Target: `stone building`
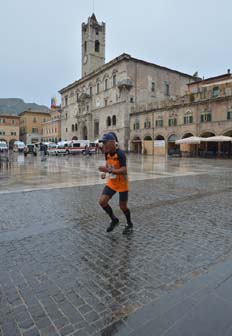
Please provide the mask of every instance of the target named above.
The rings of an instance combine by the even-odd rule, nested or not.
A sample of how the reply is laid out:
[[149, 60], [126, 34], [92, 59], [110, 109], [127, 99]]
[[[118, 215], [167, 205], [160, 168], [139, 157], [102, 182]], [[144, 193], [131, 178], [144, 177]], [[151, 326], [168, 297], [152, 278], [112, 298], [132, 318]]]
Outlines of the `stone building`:
[[52, 107], [50, 111], [50, 117], [44, 122], [42, 122], [42, 141], [45, 142], [52, 142], [56, 143], [61, 140], [61, 112], [60, 108], [56, 107]]
[[[131, 142], [130, 145], [131, 150], [137, 152], [144, 152], [150, 154], [166, 155], [171, 149], [176, 148], [175, 140], [185, 138], [191, 136], [196, 136], [207, 137], [215, 135], [223, 135], [232, 136], [232, 76], [228, 69], [228, 73], [218, 76], [187, 84], [188, 89], [185, 95], [179, 97], [173, 100], [164, 100], [154, 104], [149, 108], [141, 106], [134, 108], [130, 115]], [[182, 146], [181, 150], [186, 151], [190, 150], [189, 146]], [[218, 143], [217, 150], [220, 147]]]
[[0, 141], [3, 141], [7, 142], [8, 146], [12, 149], [15, 141], [19, 140], [19, 118], [18, 116], [6, 115], [0, 115]]
[[[94, 14], [88, 19], [88, 22], [82, 24], [82, 78], [74, 82], [60, 90], [61, 97], [62, 111], [61, 134], [62, 140], [71, 140], [72, 138], [96, 140], [104, 133], [110, 131], [114, 131], [118, 136], [121, 148], [128, 150], [130, 146], [131, 131], [130, 122], [130, 116], [134, 111], [147, 110], [154, 104], [166, 100], [173, 101], [179, 96], [183, 96], [187, 91], [187, 85], [197, 79], [192, 76], [148, 62], [134, 58], [127, 54], [123, 54], [105, 64], [105, 23], [99, 23]], [[147, 127], [153, 123], [149, 116], [146, 119]]]
[[37, 112], [29, 110], [27, 111], [22, 112], [19, 114], [20, 120], [20, 140], [27, 144], [41, 142], [43, 134], [42, 129], [42, 123], [43, 123], [50, 119], [49, 109], [48, 112]]

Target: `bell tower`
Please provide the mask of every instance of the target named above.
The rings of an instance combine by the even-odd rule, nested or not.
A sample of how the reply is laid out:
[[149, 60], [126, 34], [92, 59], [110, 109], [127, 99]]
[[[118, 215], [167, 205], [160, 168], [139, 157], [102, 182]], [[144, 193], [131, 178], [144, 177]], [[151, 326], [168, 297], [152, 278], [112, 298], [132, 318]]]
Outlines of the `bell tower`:
[[99, 23], [98, 22], [94, 13], [92, 16], [88, 18], [88, 23], [82, 23], [82, 78], [95, 70], [101, 66], [105, 64], [105, 22]]

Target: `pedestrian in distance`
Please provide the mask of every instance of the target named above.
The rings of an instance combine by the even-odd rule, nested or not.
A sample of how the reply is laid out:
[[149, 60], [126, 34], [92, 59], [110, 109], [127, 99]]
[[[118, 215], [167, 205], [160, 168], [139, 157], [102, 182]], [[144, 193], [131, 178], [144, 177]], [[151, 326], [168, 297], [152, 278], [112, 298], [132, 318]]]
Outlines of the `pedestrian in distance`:
[[100, 198], [99, 203], [103, 210], [110, 216], [111, 222], [108, 227], [106, 231], [109, 232], [113, 231], [119, 223], [119, 219], [115, 216], [113, 211], [109, 203], [110, 200], [118, 191], [119, 195], [119, 206], [126, 218], [127, 223], [123, 231], [123, 234], [127, 234], [131, 233], [133, 228], [133, 224], [131, 220], [131, 216], [129, 208], [127, 207], [128, 199], [128, 180], [127, 171], [126, 156], [124, 152], [118, 147], [116, 142], [117, 138], [113, 133], [108, 133], [103, 135], [103, 137], [98, 141], [103, 144], [102, 148], [105, 155], [106, 165], [98, 168], [101, 173], [101, 178], [105, 179], [108, 173], [108, 179], [106, 185], [103, 190], [102, 194]]

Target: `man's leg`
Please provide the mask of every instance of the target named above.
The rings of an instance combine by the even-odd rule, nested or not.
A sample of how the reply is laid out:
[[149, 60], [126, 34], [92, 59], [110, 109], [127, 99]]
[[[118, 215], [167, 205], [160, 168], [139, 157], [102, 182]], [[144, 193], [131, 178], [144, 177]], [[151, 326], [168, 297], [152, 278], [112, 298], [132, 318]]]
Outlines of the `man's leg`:
[[120, 193], [120, 199], [119, 204], [120, 208], [123, 212], [126, 218], [127, 222], [127, 224], [123, 231], [123, 234], [131, 233], [132, 232], [133, 224], [131, 220], [131, 214], [129, 208], [127, 206], [128, 196], [128, 192], [124, 192]]
[[112, 221], [106, 231], [109, 232], [113, 231], [116, 225], [117, 226], [119, 222], [119, 221], [117, 217], [115, 216], [111, 207], [108, 203], [109, 201], [115, 193], [116, 192], [106, 186], [104, 189], [99, 201], [99, 203], [103, 210], [108, 214]]

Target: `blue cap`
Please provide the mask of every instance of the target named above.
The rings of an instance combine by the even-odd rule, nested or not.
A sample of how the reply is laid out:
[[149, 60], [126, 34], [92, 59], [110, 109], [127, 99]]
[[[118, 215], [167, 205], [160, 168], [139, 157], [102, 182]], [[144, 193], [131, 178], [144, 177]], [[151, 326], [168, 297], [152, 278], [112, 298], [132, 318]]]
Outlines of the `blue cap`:
[[113, 134], [111, 133], [107, 133], [103, 135], [101, 139], [99, 139], [99, 142], [114, 141], [116, 140]]

